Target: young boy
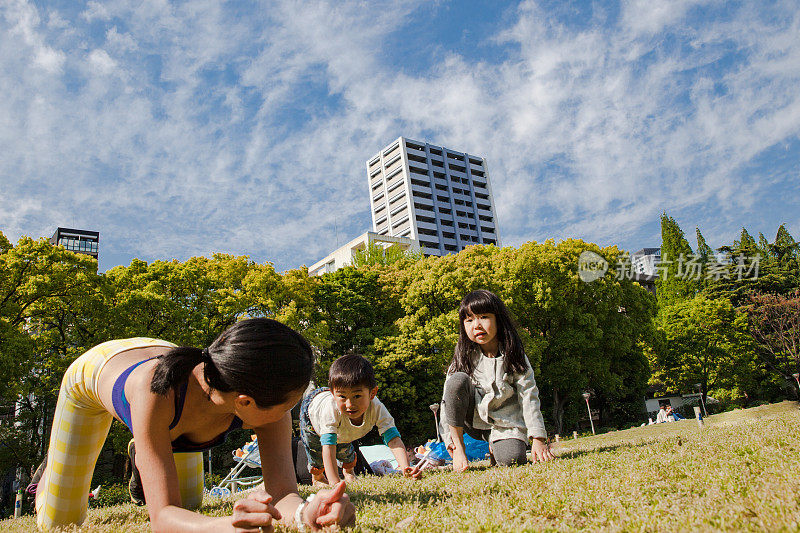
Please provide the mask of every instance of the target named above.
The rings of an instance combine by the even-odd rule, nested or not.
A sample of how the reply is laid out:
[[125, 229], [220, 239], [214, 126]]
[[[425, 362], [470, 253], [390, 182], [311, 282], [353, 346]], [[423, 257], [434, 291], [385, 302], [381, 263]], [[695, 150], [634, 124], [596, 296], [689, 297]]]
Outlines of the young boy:
[[352, 442], [366, 435], [376, 425], [384, 441], [391, 450], [404, 474], [410, 475], [411, 470], [405, 448], [392, 417], [376, 395], [378, 389], [371, 363], [361, 355], [351, 354], [337, 359], [329, 369], [329, 388], [315, 389], [302, 400], [300, 418], [301, 437], [309, 460], [309, 470], [316, 485], [327, 482], [332, 486], [340, 481], [336, 460], [341, 462], [345, 480], [349, 482], [355, 479], [356, 454]]

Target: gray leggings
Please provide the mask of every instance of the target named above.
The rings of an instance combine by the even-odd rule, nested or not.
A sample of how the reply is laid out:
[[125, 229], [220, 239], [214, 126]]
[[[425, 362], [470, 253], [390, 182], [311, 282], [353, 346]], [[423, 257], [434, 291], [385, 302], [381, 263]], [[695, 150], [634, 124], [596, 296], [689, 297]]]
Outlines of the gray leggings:
[[[482, 430], [473, 428], [473, 419], [475, 408], [475, 388], [469, 376], [462, 372], [456, 372], [449, 376], [445, 383], [442, 404], [443, 413], [449, 425], [463, 428], [465, 433], [478, 440], [489, 441], [490, 430]], [[525, 464], [527, 460], [526, 452], [527, 444], [520, 439], [510, 438], [495, 441], [491, 443], [491, 450], [497, 463], [503, 466], [515, 464]]]

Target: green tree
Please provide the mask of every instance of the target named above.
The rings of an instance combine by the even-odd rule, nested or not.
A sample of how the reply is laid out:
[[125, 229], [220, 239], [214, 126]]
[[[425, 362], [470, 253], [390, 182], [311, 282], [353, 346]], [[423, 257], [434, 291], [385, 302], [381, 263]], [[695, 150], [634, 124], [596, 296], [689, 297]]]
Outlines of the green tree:
[[734, 370], [745, 368], [752, 357], [752, 346], [747, 330], [746, 316], [737, 312], [731, 302], [723, 298], [709, 299], [701, 294], [691, 299], [676, 303], [662, 308], [657, 321], [658, 329], [663, 333], [666, 343], [665, 349], [656, 353], [653, 363], [655, 375], [672, 391], [691, 391], [695, 383], [701, 383], [704, 396], [712, 389], [735, 387], [740, 377], [747, 381], [747, 376], [738, 375]]
[[723, 246], [718, 249], [726, 257], [718, 269], [718, 275], [705, 286], [704, 291], [709, 297], [729, 299], [735, 306], [747, 305], [750, 293], [770, 293], [788, 295], [800, 287], [800, 266], [798, 246], [782, 225], [778, 230], [774, 244], [768, 244], [761, 234], [757, 244], [744, 227], [739, 238], [730, 245]]
[[394, 245], [386, 247], [373, 243], [369, 243], [364, 249], [356, 250], [353, 254], [352, 266], [359, 268], [377, 265], [388, 265], [396, 263], [412, 263], [423, 258], [423, 253], [402, 249], [399, 245]]
[[404, 413], [398, 418], [399, 430], [413, 439], [422, 439], [432, 435], [433, 419], [427, 406], [440, 400], [447, 366], [451, 359], [458, 336], [458, 306], [464, 295], [472, 290], [483, 288], [496, 290], [495, 269], [492, 259], [499, 251], [496, 247], [473, 246], [460, 252], [442, 257], [429, 256], [404, 268], [390, 268], [382, 273], [381, 278], [390, 294], [398, 295], [403, 314], [397, 321], [397, 334], [375, 340], [376, 357], [375, 361], [376, 373], [381, 389], [381, 399], [390, 411]]
[[662, 241], [661, 250], [662, 272], [656, 282], [659, 303], [667, 304], [693, 297], [698, 289], [698, 281], [691, 276], [687, 276], [684, 268], [694, 254], [681, 229], [674, 219], [663, 213], [661, 217], [661, 229]]
[[800, 290], [789, 297], [771, 294], [756, 294], [750, 295], [749, 302], [743, 309], [747, 313], [751, 333], [756, 342], [760, 361], [773, 373], [778, 375], [788, 382], [794, 384], [793, 374], [800, 371]]
[[318, 374], [322, 377], [326, 376], [329, 366], [335, 359], [352, 351], [373, 360], [375, 353], [375, 339], [392, 335], [394, 328], [394, 323], [402, 314], [399, 302], [381, 284], [379, 271], [345, 267], [333, 272], [322, 275], [315, 287], [314, 301], [318, 311], [315, 321], [327, 324], [327, 335], [328, 345], [322, 352], [318, 367]]
[[0, 348], [0, 379], [5, 384], [0, 390], [0, 406], [16, 415], [14, 424], [0, 426], [0, 472], [12, 465], [21, 466], [30, 471], [43, 456], [49, 437], [50, 423], [61, 378], [65, 369], [75, 357], [102, 336], [102, 300], [96, 261], [88, 256], [73, 253], [52, 245], [43, 239], [37, 241], [23, 236], [14, 247], [0, 233]]
[[589, 283], [582, 281], [578, 274], [578, 260], [581, 253], [588, 250], [602, 256], [612, 265], [622, 260], [622, 252], [615, 247], [604, 249], [577, 239], [568, 239], [557, 244], [550, 240], [543, 244], [527, 243], [516, 250], [505, 248], [498, 269], [499, 275], [509, 306], [521, 325], [536, 341], [529, 356], [540, 371], [537, 375], [544, 405], [550, 405], [549, 414], [556, 431], [561, 434], [569, 421], [564, 419], [570, 405], [582, 405], [582, 392], [592, 390], [600, 401], [607, 418], [629, 418], [642, 409], [642, 399], [650, 371], [643, 347], [652, 340], [655, 299], [640, 286], [627, 279], [619, 280], [611, 270], [604, 277]]

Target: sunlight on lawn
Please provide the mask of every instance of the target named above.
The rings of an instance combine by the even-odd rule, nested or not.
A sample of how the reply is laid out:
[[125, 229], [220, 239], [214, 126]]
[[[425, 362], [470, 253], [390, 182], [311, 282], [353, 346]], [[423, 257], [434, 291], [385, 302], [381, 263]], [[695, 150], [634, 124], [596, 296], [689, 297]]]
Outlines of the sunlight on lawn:
[[[447, 472], [428, 473], [420, 482], [399, 478], [362, 477], [348, 490], [358, 509], [358, 531], [404, 530], [413, 531], [627, 530], [672, 531], [722, 530], [733, 531], [797, 530], [800, 526], [800, 480], [800, 412], [795, 402], [770, 405], [711, 416], [701, 431], [694, 420], [633, 429], [561, 442], [556, 446], [557, 460], [546, 464], [529, 464], [523, 467], [491, 468], [484, 461], [462, 476]], [[80, 531], [149, 531], [146, 510], [129, 505], [90, 510], [87, 522]], [[35, 529], [33, 516], [0, 522], [3, 533], [26, 533]], [[230, 512], [231, 501], [207, 501], [202, 512], [219, 516]], [[311, 489], [302, 486], [303, 495]]]

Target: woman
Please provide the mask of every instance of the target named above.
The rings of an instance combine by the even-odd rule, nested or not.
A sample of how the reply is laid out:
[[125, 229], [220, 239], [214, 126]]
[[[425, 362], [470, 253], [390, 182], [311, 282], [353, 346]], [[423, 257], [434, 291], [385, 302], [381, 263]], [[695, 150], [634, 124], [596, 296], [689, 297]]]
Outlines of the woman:
[[[89, 350], [72, 363], [64, 376], [55, 413], [46, 467], [36, 492], [37, 525], [43, 530], [85, 521], [92, 471], [114, 417], [130, 427], [136, 444], [135, 466], [139, 471], [153, 531], [271, 531], [273, 519], [303, 529], [317, 529], [330, 524], [346, 525], [354, 521], [354, 508], [341, 484], [305, 503], [297, 493], [291, 450], [291, 421], [289, 410], [299, 401], [311, 377], [314, 362], [310, 346], [300, 334], [269, 318], [240, 321], [224, 332], [206, 349], [179, 347], [163, 340], [140, 338], [110, 341]], [[258, 436], [265, 490], [255, 492], [236, 502], [231, 517], [208, 517], [188, 510], [201, 504], [203, 484], [202, 452], [222, 442], [228, 432], [241, 427], [253, 429]]]

